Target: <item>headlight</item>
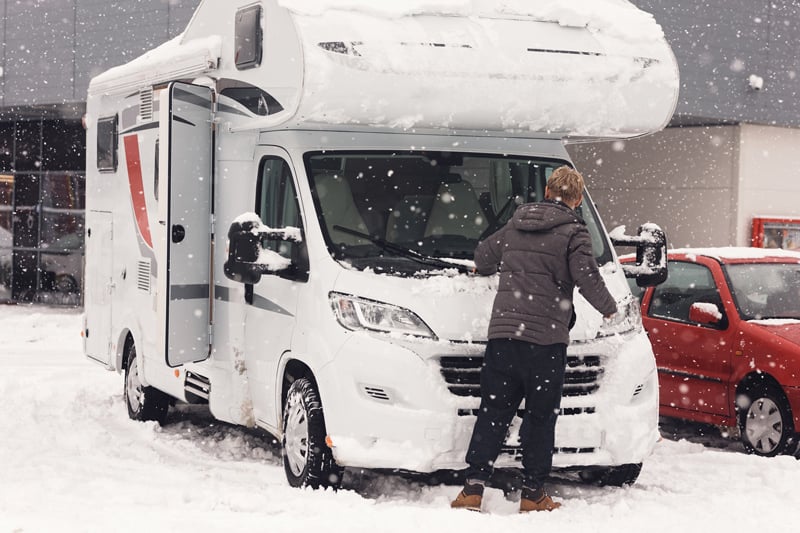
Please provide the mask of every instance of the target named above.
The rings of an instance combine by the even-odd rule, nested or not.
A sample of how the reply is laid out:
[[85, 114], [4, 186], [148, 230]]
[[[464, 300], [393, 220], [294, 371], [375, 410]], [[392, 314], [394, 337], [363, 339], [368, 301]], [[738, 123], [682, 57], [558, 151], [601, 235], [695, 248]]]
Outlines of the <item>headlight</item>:
[[360, 298], [345, 294], [332, 292], [329, 296], [332, 309], [339, 323], [346, 328], [352, 330], [369, 330], [390, 333], [397, 333], [432, 338], [436, 338], [430, 328], [414, 313], [406, 309], [392, 305]]
[[614, 335], [627, 333], [637, 329], [641, 328], [642, 322], [639, 301], [633, 297], [629, 297], [618, 304], [618, 312], [610, 319], [606, 320], [604, 319], [601, 327], [598, 333], [598, 337], [606, 337]]

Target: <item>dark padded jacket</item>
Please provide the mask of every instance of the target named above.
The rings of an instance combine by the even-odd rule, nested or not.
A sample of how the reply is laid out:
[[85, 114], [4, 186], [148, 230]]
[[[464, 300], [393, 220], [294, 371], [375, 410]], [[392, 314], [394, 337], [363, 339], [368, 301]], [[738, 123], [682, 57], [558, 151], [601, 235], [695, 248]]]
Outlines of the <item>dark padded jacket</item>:
[[511, 338], [541, 345], [561, 343], [568, 344], [570, 320], [573, 315], [572, 295], [576, 285], [588, 302], [604, 315], [614, 314], [617, 309], [614, 299], [606, 288], [593, 255], [590, 236], [585, 223], [576, 212], [560, 202], [546, 201], [521, 205], [507, 224], [479, 244], [475, 252], [475, 263], [478, 273], [485, 275], [500, 273], [498, 290], [494, 303], [488, 334], [489, 339]]

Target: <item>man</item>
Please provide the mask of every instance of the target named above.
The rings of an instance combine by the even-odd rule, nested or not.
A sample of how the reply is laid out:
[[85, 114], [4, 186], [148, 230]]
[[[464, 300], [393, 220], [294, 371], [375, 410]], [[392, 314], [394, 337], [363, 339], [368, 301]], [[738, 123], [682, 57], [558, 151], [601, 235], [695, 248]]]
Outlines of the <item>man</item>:
[[561, 506], [545, 492], [544, 483], [551, 470], [556, 421], [559, 409], [566, 365], [566, 350], [574, 317], [572, 295], [576, 285], [587, 301], [606, 317], [613, 315], [617, 307], [598, 270], [586, 224], [575, 211], [583, 199], [584, 180], [576, 170], [563, 166], [554, 171], [547, 183], [544, 202], [521, 205], [504, 227], [480, 243], [475, 252], [475, 267], [480, 275], [500, 274], [498, 291], [494, 301], [481, 377], [481, 404], [466, 458], [468, 465], [465, 486], [450, 507], [480, 510], [484, 486], [492, 474], [493, 464], [507, 435], [508, 427], [522, 400], [526, 403], [520, 433], [523, 455], [524, 476], [520, 512], [552, 510]]

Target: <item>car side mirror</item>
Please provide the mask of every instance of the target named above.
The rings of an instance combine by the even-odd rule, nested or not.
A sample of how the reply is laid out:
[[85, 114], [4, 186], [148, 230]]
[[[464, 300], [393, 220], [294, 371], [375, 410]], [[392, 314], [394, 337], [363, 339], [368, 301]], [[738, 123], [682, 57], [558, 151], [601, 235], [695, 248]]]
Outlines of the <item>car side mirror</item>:
[[226, 276], [231, 280], [247, 284], [255, 284], [259, 282], [262, 274], [262, 268], [257, 262], [260, 250], [260, 238], [254, 229], [259, 222], [248, 220], [233, 223], [228, 232], [228, 259], [224, 264], [223, 270]]
[[223, 267], [226, 277], [232, 280], [247, 284], [255, 284], [260, 281], [262, 274], [272, 274], [284, 271], [292, 267], [292, 262], [274, 251], [263, 249], [261, 242], [269, 241], [302, 242], [302, 233], [299, 228], [289, 227], [278, 229], [269, 228], [263, 225], [257, 214], [249, 213], [239, 217], [232, 223], [228, 232], [228, 258]]
[[716, 304], [699, 302], [691, 305], [689, 311], [689, 321], [705, 325], [718, 325], [721, 323], [723, 316]]
[[610, 233], [610, 237], [614, 246], [627, 246], [636, 247], [636, 264], [623, 264], [622, 268], [627, 278], [634, 278], [639, 287], [648, 287], [658, 285], [666, 281], [668, 275], [667, 260], [667, 245], [665, 233], [657, 224], [649, 223], [639, 227], [636, 236], [625, 235], [625, 226], [619, 226]]

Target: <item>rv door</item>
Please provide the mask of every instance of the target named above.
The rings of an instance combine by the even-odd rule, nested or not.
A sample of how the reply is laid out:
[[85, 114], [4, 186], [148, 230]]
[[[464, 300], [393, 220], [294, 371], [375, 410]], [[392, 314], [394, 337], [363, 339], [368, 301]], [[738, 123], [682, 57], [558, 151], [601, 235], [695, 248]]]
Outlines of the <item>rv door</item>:
[[165, 276], [160, 276], [159, 323], [164, 327], [163, 338], [167, 365], [173, 367], [206, 359], [210, 352], [211, 301], [210, 296], [212, 237], [211, 233], [213, 146], [213, 94], [211, 88], [176, 82], [170, 84], [161, 96], [160, 121], [160, 209], [159, 220], [162, 225], [166, 269]]

